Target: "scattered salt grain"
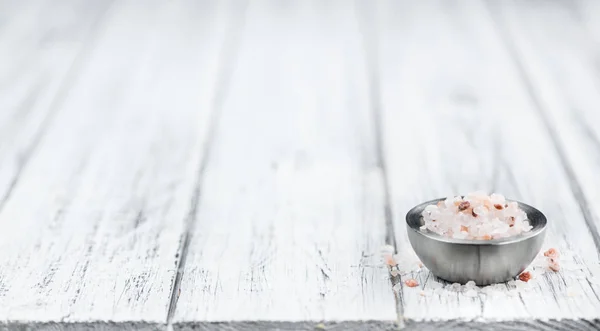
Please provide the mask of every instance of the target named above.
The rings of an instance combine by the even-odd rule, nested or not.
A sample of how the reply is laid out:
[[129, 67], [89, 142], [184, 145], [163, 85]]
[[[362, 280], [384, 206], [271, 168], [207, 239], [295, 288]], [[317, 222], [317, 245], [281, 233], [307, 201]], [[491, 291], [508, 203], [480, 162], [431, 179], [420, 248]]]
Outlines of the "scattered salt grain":
[[424, 224], [421, 228], [434, 232], [440, 235], [456, 239], [487, 240], [514, 236], [532, 229], [528, 222], [526, 213], [520, 209], [517, 202], [508, 202], [501, 194], [493, 194], [489, 196], [482, 192], [473, 192], [464, 197], [449, 197], [441, 203], [427, 206], [422, 213]]
[[383, 257], [385, 258], [384, 259], [385, 263], [386, 264], [391, 267], [394, 266], [398, 265], [397, 264], [395, 260], [392, 255], [387, 255]]
[[476, 288], [476, 283], [473, 281], [468, 281], [465, 285], [466, 288]]
[[388, 266], [390, 273], [393, 277], [413, 272], [417, 272], [421, 270], [423, 266], [416, 254], [407, 252], [401, 255], [397, 254], [394, 254], [394, 247], [389, 245], [385, 245], [380, 248], [381, 257], [384, 264]]
[[551, 270], [556, 272], [560, 270], [560, 266], [559, 262], [560, 254], [557, 249], [551, 248], [546, 251], [542, 254], [546, 257], [547, 265], [547, 267]]
[[461, 292], [462, 290], [462, 285], [458, 283], [454, 283], [452, 284], [446, 285], [445, 288], [447, 290], [457, 292]]
[[560, 270], [560, 265], [558, 264], [558, 260], [557, 260], [550, 258], [549, 261], [549, 266], [550, 270], [557, 272]]
[[417, 258], [405, 257], [400, 257], [396, 256], [396, 260], [398, 270], [400, 274], [404, 274], [412, 272], [416, 272], [420, 271], [421, 267], [420, 266], [420, 262]]
[[527, 271], [522, 273], [518, 277], [520, 281], [527, 282], [530, 280], [532, 276], [530, 272]]
[[531, 267], [538, 268], [546, 268], [548, 267], [548, 263], [547, 258], [542, 255], [538, 256], [537, 256], [531, 264]]
[[544, 252], [544, 256], [554, 258], [558, 258], [560, 257], [560, 253], [555, 249], [553, 248], [551, 248]]
[[414, 279], [408, 279], [404, 281], [405, 285], [409, 287], [415, 287], [419, 285], [417, 281]]

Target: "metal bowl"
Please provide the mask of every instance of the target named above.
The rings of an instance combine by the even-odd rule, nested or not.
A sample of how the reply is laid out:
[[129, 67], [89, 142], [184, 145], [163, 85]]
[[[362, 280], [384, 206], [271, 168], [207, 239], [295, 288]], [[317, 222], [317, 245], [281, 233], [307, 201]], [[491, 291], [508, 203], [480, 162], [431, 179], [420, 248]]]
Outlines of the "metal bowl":
[[535, 258], [541, 249], [544, 239], [547, 220], [543, 213], [535, 208], [521, 202], [517, 202], [522, 210], [526, 213], [531, 226], [533, 227], [531, 231], [513, 237], [488, 240], [476, 240], [454, 239], [441, 236], [429, 230], [423, 231], [419, 229], [424, 223], [422, 213], [426, 206], [437, 203], [446, 199], [437, 199], [420, 204], [409, 211], [406, 216], [409, 240], [414, 250], [423, 263], [435, 276], [448, 281], [464, 284], [472, 279], [478, 285], [485, 285], [509, 281], [522, 272]]

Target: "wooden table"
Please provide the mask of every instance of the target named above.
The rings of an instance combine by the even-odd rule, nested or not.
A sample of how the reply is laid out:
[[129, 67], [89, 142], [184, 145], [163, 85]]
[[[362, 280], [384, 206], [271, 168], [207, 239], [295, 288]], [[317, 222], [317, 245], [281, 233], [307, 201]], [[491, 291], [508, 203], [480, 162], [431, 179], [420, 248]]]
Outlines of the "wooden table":
[[[365, 330], [406, 328], [412, 330], [600, 330], [599, 235], [600, 219], [600, 3], [593, 0], [571, 1], [208, 1], [176, 0], [164, 1], [0, 0], [0, 328], [31, 330], [63, 329], [240, 330]], [[431, 296], [420, 295], [435, 279], [425, 270], [393, 278], [378, 259], [380, 246], [391, 243], [401, 255], [412, 255], [403, 218], [407, 210], [420, 201], [479, 189], [499, 192], [539, 207], [550, 219], [546, 245], [568, 253], [566, 263], [576, 267], [542, 275], [532, 290], [515, 296], [466, 295], [449, 291]], [[402, 287], [402, 280], [414, 277], [422, 284], [416, 289]]]

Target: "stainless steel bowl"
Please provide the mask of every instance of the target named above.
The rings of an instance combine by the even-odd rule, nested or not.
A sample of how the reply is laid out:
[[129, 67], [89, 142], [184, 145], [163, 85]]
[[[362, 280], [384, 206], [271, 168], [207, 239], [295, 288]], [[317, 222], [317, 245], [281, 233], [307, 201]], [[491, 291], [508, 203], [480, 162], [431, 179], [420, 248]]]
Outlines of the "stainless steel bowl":
[[470, 240], [446, 238], [430, 231], [423, 231], [419, 229], [424, 223], [422, 213], [426, 206], [436, 203], [445, 199], [437, 199], [420, 204], [409, 211], [406, 216], [409, 240], [414, 250], [425, 266], [436, 276], [442, 279], [463, 284], [473, 279], [477, 285], [485, 285], [507, 281], [512, 279], [523, 271], [535, 258], [542, 246], [545, 235], [547, 221], [542, 212], [524, 203], [518, 202], [520, 208], [526, 212], [530, 223], [533, 227], [531, 231], [514, 237], [489, 240]]

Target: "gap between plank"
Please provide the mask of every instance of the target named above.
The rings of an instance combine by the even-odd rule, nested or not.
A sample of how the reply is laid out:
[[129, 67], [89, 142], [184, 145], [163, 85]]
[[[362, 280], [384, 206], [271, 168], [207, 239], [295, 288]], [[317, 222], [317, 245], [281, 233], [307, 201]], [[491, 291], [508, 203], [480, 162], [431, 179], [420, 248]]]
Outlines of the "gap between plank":
[[184, 233], [182, 237], [178, 251], [180, 257], [176, 267], [176, 276], [170, 296], [167, 319], [167, 330], [172, 330], [172, 322], [179, 298], [181, 282], [186, 263], [191, 234], [197, 219], [197, 213], [204, 174], [210, 158], [210, 153], [223, 104], [228, 90], [232, 74], [238, 47], [241, 42], [242, 29], [245, 24], [246, 13], [248, 6], [248, 1], [244, 1], [234, 16], [233, 23], [230, 24], [228, 30], [224, 34], [224, 41], [220, 52], [222, 60], [218, 62], [217, 76], [215, 86], [215, 91], [212, 102], [212, 110], [209, 119], [207, 139], [201, 152], [203, 157], [200, 163], [191, 199], [191, 206], [186, 221]]
[[484, 1], [484, 6], [492, 24], [508, 52], [509, 56], [516, 68], [520, 77], [533, 104], [536, 112], [538, 116], [542, 121], [550, 139], [559, 157], [560, 162], [568, 179], [569, 185], [573, 194], [576, 199], [578, 206], [583, 216], [587, 227], [591, 235], [597, 251], [600, 255], [600, 234], [593, 220], [592, 214], [588, 206], [588, 202], [579, 182], [561, 145], [557, 138], [557, 131], [546, 114], [532, 81], [526, 71], [525, 64], [519, 59], [517, 47], [511, 40], [509, 34], [503, 26], [499, 17], [495, 14], [488, 1]]
[[34, 135], [29, 147], [26, 147], [24, 152], [18, 160], [18, 165], [15, 173], [5, 193], [0, 199], [0, 212], [2, 211], [19, 181], [21, 174], [31, 158], [35, 153], [40, 142], [50, 126], [52, 121], [56, 116], [59, 111], [60, 107], [66, 98], [67, 93], [74, 84], [77, 74], [82, 67], [89, 54], [94, 47], [100, 30], [99, 26], [105, 16], [106, 17], [109, 10], [114, 2], [110, 1], [98, 15], [89, 28], [88, 33], [84, 39], [85, 41], [68, 68], [62, 82], [60, 83], [56, 93], [51, 102], [38, 130]]
[[375, 33], [372, 26], [373, 21], [367, 18], [368, 21], [360, 24], [363, 40], [362, 44], [366, 55], [366, 64], [369, 90], [368, 90], [371, 112], [371, 118], [374, 129], [374, 137], [375, 141], [374, 145], [377, 167], [380, 169], [383, 181], [384, 199], [384, 212], [386, 228], [386, 243], [397, 248], [391, 207], [386, 160], [383, 145], [382, 113], [381, 99], [378, 55], [377, 50], [378, 44]]
[[[378, 42], [376, 29], [374, 23], [373, 13], [368, 10], [359, 10], [358, 0], [354, 4], [355, 13], [362, 39], [362, 45], [365, 53], [368, 84], [369, 87], [368, 91], [371, 113], [371, 117], [374, 129], [375, 146], [374, 147], [377, 166], [380, 170], [383, 184], [382, 187], [384, 195], [384, 212], [386, 232], [386, 236], [385, 240], [386, 244], [391, 245], [397, 250], [397, 244], [395, 234], [392, 209], [391, 205], [388, 175], [383, 141], [382, 114], [381, 96], [378, 53]], [[398, 292], [393, 290], [396, 306], [397, 320], [400, 328], [403, 328], [404, 310], [403, 285]], [[393, 287], [400, 281], [399, 277], [389, 276]]]

